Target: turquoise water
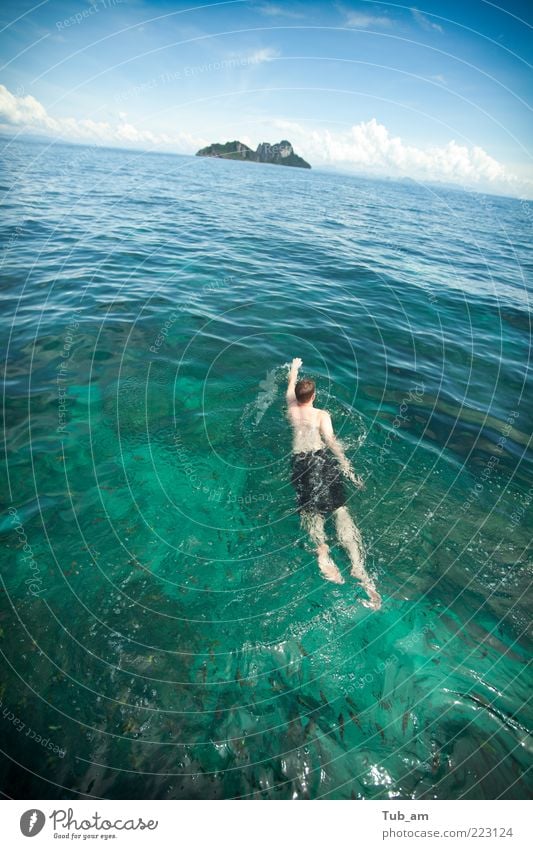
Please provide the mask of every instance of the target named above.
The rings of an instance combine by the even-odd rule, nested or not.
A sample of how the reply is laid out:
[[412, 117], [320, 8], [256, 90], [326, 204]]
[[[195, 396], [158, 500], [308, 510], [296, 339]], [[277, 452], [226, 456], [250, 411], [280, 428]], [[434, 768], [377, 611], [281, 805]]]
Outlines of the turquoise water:
[[[3, 793], [20, 798], [525, 798], [530, 792], [531, 747], [529, 598], [532, 482], [530, 340], [527, 281], [532, 279], [531, 206], [516, 200], [273, 166], [76, 147], [3, 141], [2, 320], [6, 446], [1, 529], [2, 602], [0, 641], [4, 670], [0, 717]], [[321, 580], [310, 545], [300, 529], [289, 474], [290, 435], [283, 411], [286, 362], [302, 356], [304, 374], [317, 380], [319, 406], [326, 406], [366, 489], [349, 488], [349, 507], [366, 543], [367, 565], [385, 601], [377, 614], [361, 606], [362, 592], [352, 579], [340, 587]], [[349, 563], [332, 537], [333, 557], [348, 578]]]

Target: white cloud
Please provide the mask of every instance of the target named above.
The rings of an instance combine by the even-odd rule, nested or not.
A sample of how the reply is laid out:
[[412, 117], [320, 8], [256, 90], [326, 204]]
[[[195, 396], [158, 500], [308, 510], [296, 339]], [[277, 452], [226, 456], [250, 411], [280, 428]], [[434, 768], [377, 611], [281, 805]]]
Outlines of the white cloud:
[[29, 95], [25, 96], [20, 96], [14, 95], [6, 88], [0, 84], [0, 117], [9, 124], [17, 125], [28, 124], [33, 125], [37, 124], [46, 125], [51, 129], [56, 122], [49, 118], [44, 107], [33, 97]]
[[363, 13], [352, 12], [347, 15], [346, 21], [346, 25], [361, 28], [384, 27], [386, 28], [392, 26], [393, 22], [391, 18], [384, 16], [376, 16]]
[[257, 11], [264, 15], [271, 17], [285, 17], [295, 19], [305, 17], [300, 13], [296, 12], [293, 10], [286, 9], [279, 5], [269, 3], [265, 3], [257, 7]]
[[280, 52], [273, 48], [268, 47], [259, 49], [247, 57], [247, 62], [251, 64], [258, 64], [270, 61], [280, 56]]
[[106, 121], [94, 121], [90, 119], [78, 119], [70, 117], [57, 119], [50, 116], [43, 105], [31, 95], [23, 96], [14, 95], [4, 86], [0, 84], [0, 123], [7, 129], [19, 128], [24, 131], [55, 136], [66, 139], [83, 142], [94, 142], [102, 144], [123, 144], [143, 147], [172, 149], [182, 152], [194, 152], [209, 142], [202, 138], [195, 138], [187, 133], [181, 133], [175, 136], [170, 136], [165, 133], [155, 133], [150, 130], [139, 129], [128, 121], [126, 113], [119, 112], [117, 121], [113, 123]]
[[445, 145], [422, 148], [405, 143], [400, 137], [391, 135], [388, 129], [375, 119], [352, 126], [348, 131], [335, 132], [325, 129], [310, 129], [288, 121], [274, 121], [275, 127], [289, 138], [297, 152], [316, 166], [332, 166], [379, 176], [408, 177], [422, 181], [440, 181], [481, 188], [491, 187], [496, 190], [518, 192], [521, 182], [500, 163], [479, 146], [467, 146], [452, 140]]
[[429, 18], [417, 9], [414, 6], [411, 10], [413, 16], [416, 22], [423, 28], [429, 31], [434, 30], [432, 31], [443, 32], [443, 28], [438, 24], [429, 19]]

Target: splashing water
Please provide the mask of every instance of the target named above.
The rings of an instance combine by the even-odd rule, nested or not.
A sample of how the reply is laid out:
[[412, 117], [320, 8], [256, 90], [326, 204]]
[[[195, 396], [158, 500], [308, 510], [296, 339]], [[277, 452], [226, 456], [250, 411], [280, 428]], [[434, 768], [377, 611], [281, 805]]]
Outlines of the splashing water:
[[265, 379], [259, 382], [260, 391], [256, 399], [245, 407], [242, 418], [243, 423], [253, 422], [256, 427], [261, 421], [267, 411], [276, 399], [281, 381], [286, 379], [286, 375], [291, 366], [290, 362], [273, 368], [267, 372]]

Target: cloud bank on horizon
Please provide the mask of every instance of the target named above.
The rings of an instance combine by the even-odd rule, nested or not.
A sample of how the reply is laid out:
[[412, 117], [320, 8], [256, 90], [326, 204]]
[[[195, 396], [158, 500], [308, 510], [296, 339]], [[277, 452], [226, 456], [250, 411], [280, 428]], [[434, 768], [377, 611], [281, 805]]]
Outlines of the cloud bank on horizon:
[[[420, 181], [457, 183], [466, 187], [491, 186], [500, 191], [533, 194], [533, 185], [520, 180], [479, 146], [468, 147], [451, 140], [443, 146], [423, 148], [407, 144], [399, 137], [393, 136], [385, 126], [373, 118], [336, 133], [328, 129], [312, 129], [291, 121], [272, 119], [270, 133], [288, 135], [296, 150], [316, 167], [332, 167], [397, 178], [408, 177]], [[128, 121], [126, 113], [120, 112], [115, 123], [70, 117], [53, 118], [38, 100], [30, 95], [17, 96], [0, 83], [0, 131], [16, 130], [55, 137], [64, 141], [139, 148], [189, 154], [212, 142], [227, 139], [211, 139], [185, 132], [175, 134], [159, 133], [137, 127]], [[247, 134], [234, 135], [255, 146], [263, 138], [252, 141]]]

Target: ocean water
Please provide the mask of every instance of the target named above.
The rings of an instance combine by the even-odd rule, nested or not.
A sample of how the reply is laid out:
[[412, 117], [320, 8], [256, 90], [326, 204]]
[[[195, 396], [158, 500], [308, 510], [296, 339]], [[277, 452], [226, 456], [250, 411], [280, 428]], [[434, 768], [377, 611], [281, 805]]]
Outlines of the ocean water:
[[[2, 324], [5, 456], [0, 523], [2, 595], [0, 641], [3, 668], [0, 722], [3, 794], [19, 798], [516, 799], [531, 795], [530, 622], [532, 462], [529, 292], [532, 274], [531, 205], [514, 199], [266, 165], [4, 140], [0, 179], [2, 198]], [[379, 613], [365, 609], [344, 553], [331, 534], [332, 553], [348, 581], [340, 587], [323, 580], [299, 522], [289, 475], [290, 435], [283, 404], [288, 361], [299, 355], [355, 467], [366, 482], [362, 493], [348, 484], [350, 510], [363, 536], [369, 569], [384, 599]]]

